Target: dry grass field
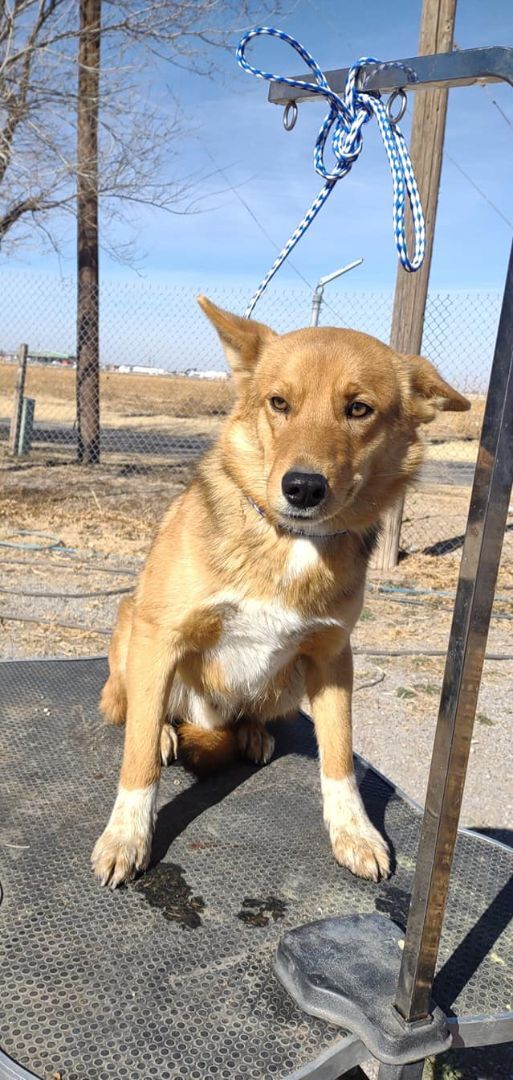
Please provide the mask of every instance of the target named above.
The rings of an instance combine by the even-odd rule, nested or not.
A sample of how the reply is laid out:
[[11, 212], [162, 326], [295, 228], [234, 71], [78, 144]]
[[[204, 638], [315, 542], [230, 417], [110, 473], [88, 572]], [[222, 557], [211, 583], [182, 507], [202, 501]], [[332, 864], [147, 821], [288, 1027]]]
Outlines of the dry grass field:
[[[193, 420], [226, 415], [235, 399], [231, 381], [190, 378], [182, 376], [152, 376], [102, 371], [100, 379], [101, 409], [102, 422], [110, 426], [139, 427], [143, 430], [152, 430], [164, 426], [170, 417]], [[75, 420], [75, 388], [76, 372], [70, 368], [56, 368], [28, 365], [25, 394], [36, 399], [36, 420], [70, 424]], [[482, 420], [484, 397], [475, 395], [470, 413], [442, 415], [429, 429], [429, 439], [462, 439], [477, 438]], [[16, 365], [0, 363], [0, 418], [10, 418], [16, 378]]]
[[[197, 379], [174, 375], [164, 376], [102, 372], [100, 378], [101, 417], [103, 424], [113, 427], [139, 427], [143, 430], [155, 430], [167, 425], [170, 417], [192, 420], [222, 416], [228, 412], [234, 399], [232, 384], [227, 380]], [[75, 418], [75, 393], [76, 371], [70, 368], [58, 368], [28, 365], [25, 395], [36, 399], [36, 421], [72, 424]], [[0, 363], [0, 418], [10, 418], [16, 378], [16, 365]]]

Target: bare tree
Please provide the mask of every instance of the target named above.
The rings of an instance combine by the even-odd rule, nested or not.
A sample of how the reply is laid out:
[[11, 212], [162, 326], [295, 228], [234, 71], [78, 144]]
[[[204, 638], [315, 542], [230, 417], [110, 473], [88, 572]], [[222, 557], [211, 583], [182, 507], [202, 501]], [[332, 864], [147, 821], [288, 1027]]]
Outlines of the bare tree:
[[[168, 94], [165, 107], [147, 104], [151, 96], [142, 94], [142, 84], [156, 65], [169, 64], [210, 76], [216, 68], [215, 52], [229, 44], [234, 19], [239, 29], [252, 18], [252, 0], [103, 0], [83, 0], [0, 0], [0, 248], [42, 239], [58, 248], [63, 213], [77, 214], [78, 291], [77, 314], [77, 398], [78, 460], [88, 465], [98, 462], [100, 453], [99, 374], [98, 204], [105, 224], [114, 217], [129, 217], [134, 203], [147, 204], [178, 213], [191, 208], [191, 178], [174, 178], [168, 162], [184, 131], [178, 106]], [[266, 9], [277, 11], [282, 0], [271, 0]], [[254, 4], [260, 20], [267, 6]], [[108, 243], [108, 227], [102, 234], [103, 243]]]
[[[102, 48], [99, 123], [98, 191], [102, 202], [102, 222], [111, 216], [127, 214], [134, 203], [144, 203], [180, 212], [190, 203], [190, 180], [174, 176], [168, 162], [185, 127], [177, 104], [169, 94], [164, 101], [154, 81], [154, 105], [144, 93], [144, 84], [151, 84], [153, 71], [158, 66], [162, 78], [162, 63], [210, 75], [216, 69], [216, 52], [234, 40], [233, 33], [252, 20], [253, 11], [262, 19], [267, 5], [253, 0], [112, 0], [104, 3], [101, 34]], [[57, 211], [76, 212], [77, 153], [77, 57], [80, 32], [79, 5], [69, 0], [0, 0], [0, 247], [29, 240], [31, 247], [38, 237], [57, 245], [59, 236]], [[279, 9], [282, 0], [270, 0], [266, 11]], [[165, 161], [168, 175], [163, 180]]]
[[88, 465], [97, 464], [100, 459], [99, 286], [98, 202], [98, 134], [100, 77], [101, 0], [79, 0], [80, 14], [77, 138], [77, 362], [76, 396], [77, 408], [77, 455], [79, 463]]

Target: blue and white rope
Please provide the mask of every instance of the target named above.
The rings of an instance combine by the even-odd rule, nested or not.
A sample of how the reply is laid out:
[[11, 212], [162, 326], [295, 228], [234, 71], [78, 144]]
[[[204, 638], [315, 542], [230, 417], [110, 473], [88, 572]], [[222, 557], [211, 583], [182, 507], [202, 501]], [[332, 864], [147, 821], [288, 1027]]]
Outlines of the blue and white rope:
[[[425, 224], [419, 193], [404, 137], [396, 123], [391, 121], [386, 107], [379, 95], [357, 88], [358, 75], [363, 66], [380, 62], [370, 57], [361, 58], [350, 69], [343, 96], [336, 94], [330, 87], [315, 60], [299, 42], [284, 32], [270, 27], [257, 27], [243, 35], [237, 50], [237, 60], [242, 69], [261, 79], [304, 89], [325, 99], [329, 105], [329, 111], [323, 121], [314, 147], [314, 167], [325, 183], [257, 289], [244, 314], [246, 318], [250, 318], [256, 304], [279, 268], [308, 228], [340, 179], [348, 173], [361, 152], [363, 144], [363, 126], [374, 116], [377, 120], [392, 173], [393, 185], [393, 221], [396, 246], [401, 263], [406, 271], [413, 272], [419, 269], [423, 262], [425, 249]], [[314, 75], [316, 82], [305, 82], [258, 69], [247, 62], [245, 54], [248, 43], [258, 36], [271, 36], [286, 42], [300, 55]], [[405, 228], [405, 214], [406, 194], [411, 208], [414, 234], [414, 251], [411, 257], [408, 251]], [[329, 169], [325, 161], [326, 145], [330, 136], [334, 163]], [[382, 63], [382, 68], [397, 67], [404, 69], [411, 80], [412, 70], [397, 62]]]

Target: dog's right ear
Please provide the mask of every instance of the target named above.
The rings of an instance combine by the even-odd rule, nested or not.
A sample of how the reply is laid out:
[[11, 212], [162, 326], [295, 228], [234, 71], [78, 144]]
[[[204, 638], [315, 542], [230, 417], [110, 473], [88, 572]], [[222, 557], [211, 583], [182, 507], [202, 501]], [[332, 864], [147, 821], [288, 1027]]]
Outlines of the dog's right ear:
[[277, 335], [267, 326], [253, 320], [240, 317], [230, 313], [218, 307], [204, 296], [198, 296], [198, 303], [208, 318], [214, 325], [219, 335], [224, 351], [233, 373], [237, 385], [241, 388], [252, 372], [261, 354], [263, 346]]

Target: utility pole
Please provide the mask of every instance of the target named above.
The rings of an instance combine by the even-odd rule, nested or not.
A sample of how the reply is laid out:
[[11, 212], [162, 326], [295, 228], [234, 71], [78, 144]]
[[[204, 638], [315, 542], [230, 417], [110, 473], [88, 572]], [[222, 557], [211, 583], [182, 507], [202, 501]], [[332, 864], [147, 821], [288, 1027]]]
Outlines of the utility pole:
[[[426, 230], [426, 252], [422, 268], [415, 273], [406, 272], [400, 266], [397, 273], [390, 344], [397, 351], [409, 354], [417, 354], [421, 352], [423, 330], [439, 192], [448, 98], [448, 90], [433, 89], [416, 93], [414, 101], [410, 153], [425, 216]], [[451, 52], [453, 48], [456, 0], [423, 0], [418, 55]], [[373, 565], [375, 569], [382, 571], [391, 569], [397, 564], [404, 498], [385, 514], [383, 532]], [[411, 227], [408, 231], [411, 241]]]
[[100, 459], [99, 320], [98, 195], [98, 133], [100, 56], [101, 0], [79, 0], [80, 20], [77, 137], [77, 379], [76, 385], [77, 405], [77, 460], [84, 465], [97, 464]]

